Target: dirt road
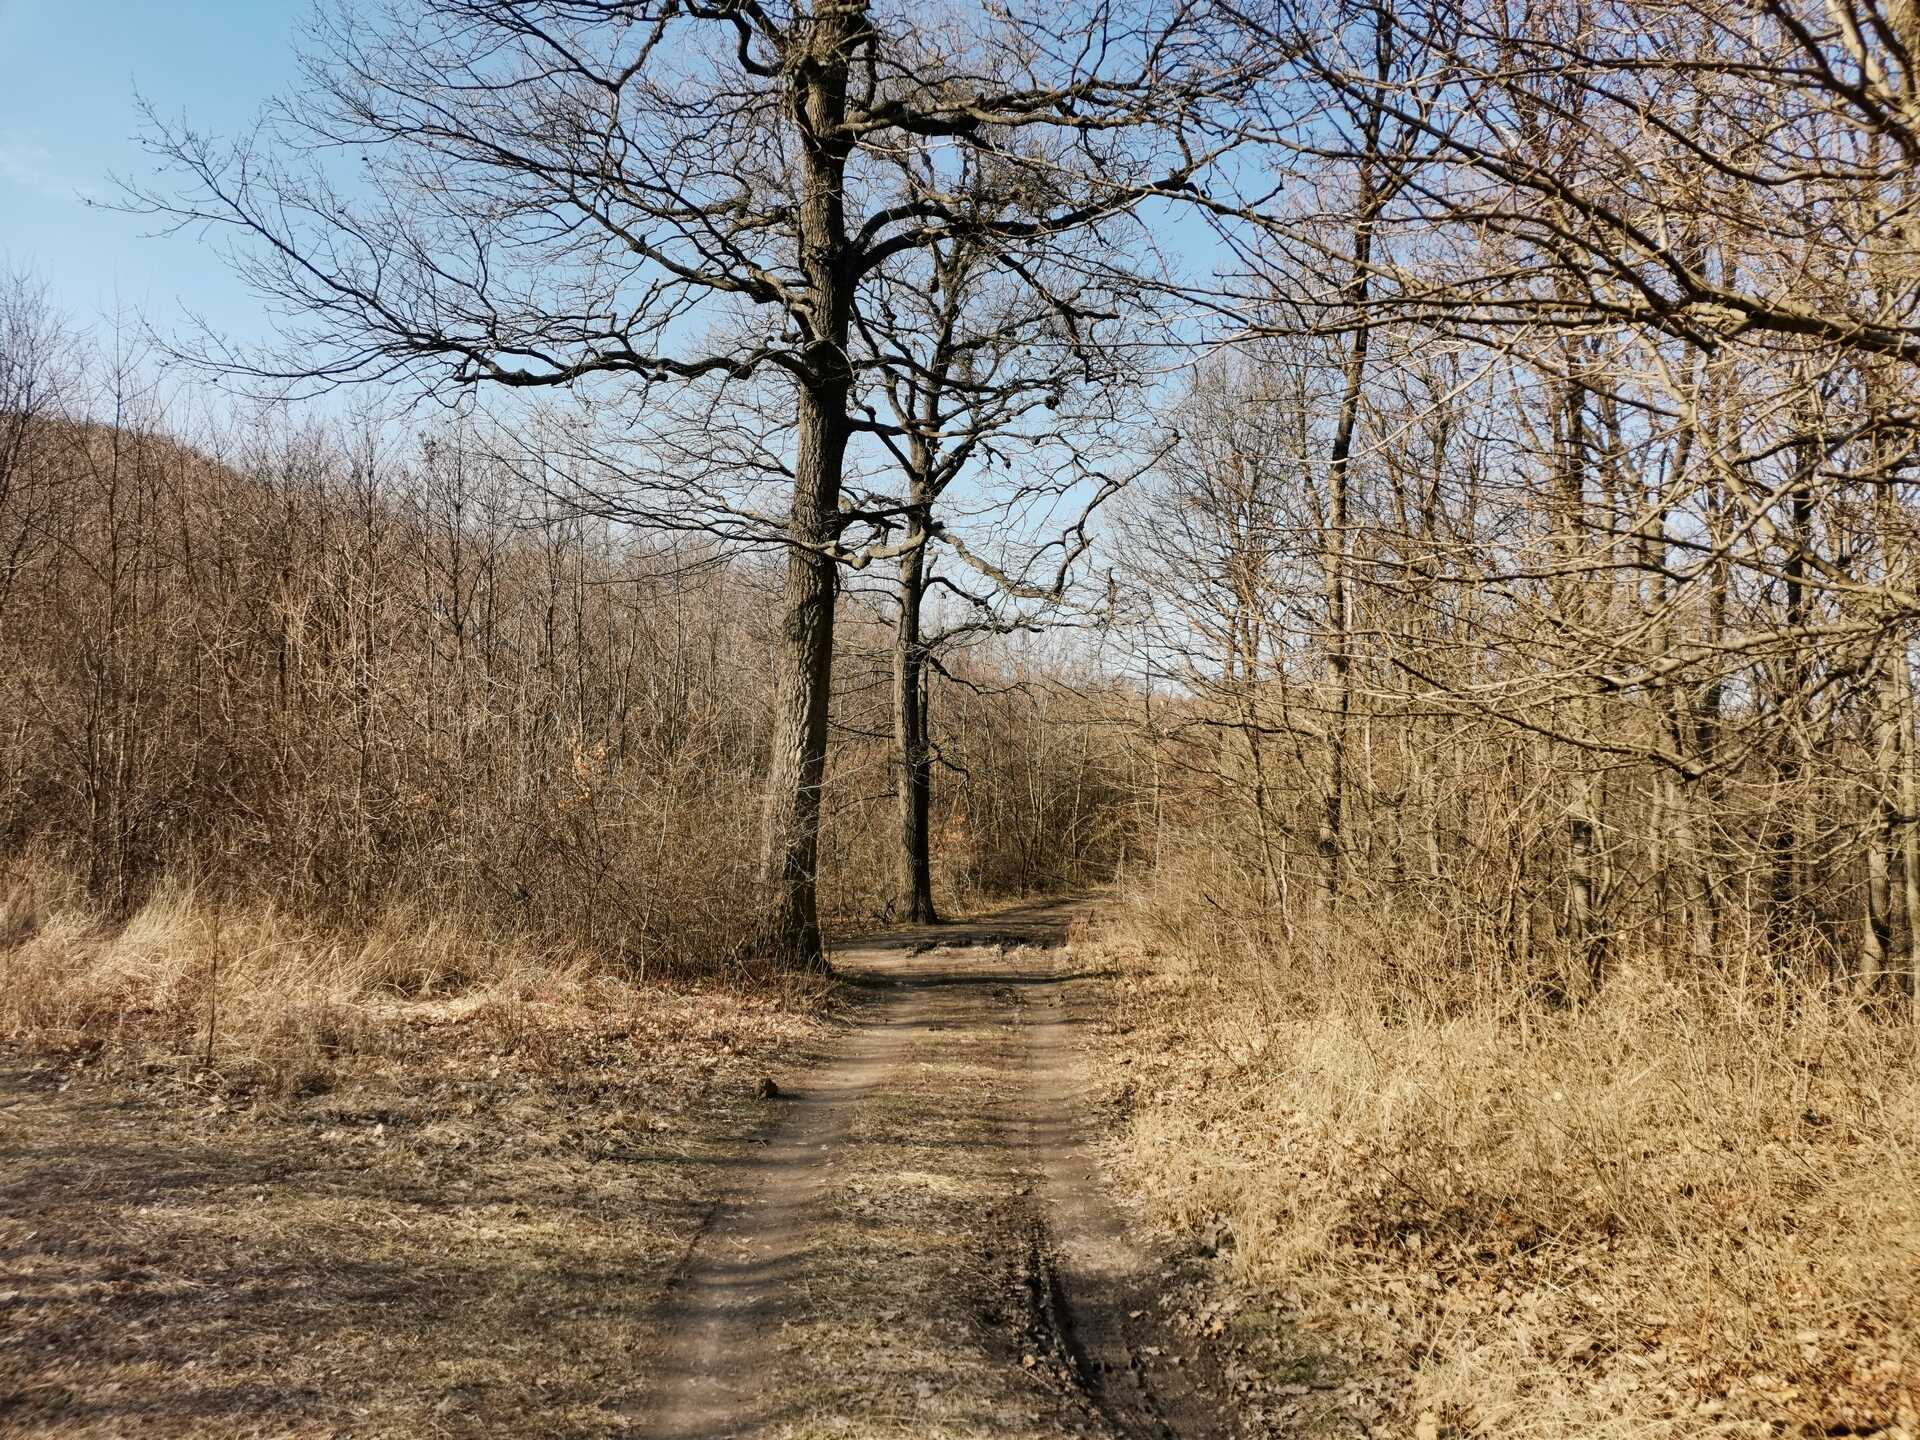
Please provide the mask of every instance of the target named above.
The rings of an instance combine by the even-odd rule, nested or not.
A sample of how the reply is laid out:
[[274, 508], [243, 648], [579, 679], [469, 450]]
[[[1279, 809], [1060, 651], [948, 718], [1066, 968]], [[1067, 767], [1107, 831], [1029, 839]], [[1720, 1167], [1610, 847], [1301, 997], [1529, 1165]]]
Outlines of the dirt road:
[[[326, 1085], [296, 1094], [253, 1093], [198, 1068], [0, 1055], [0, 1434], [59, 1440], [112, 1436], [452, 1436], [704, 1437], [1217, 1436], [1229, 1433], [1189, 1379], [1197, 1363], [1160, 1331], [1155, 1274], [1129, 1242], [1086, 1147], [1103, 1130], [1088, 1093], [1082, 1038], [1104, 984], [1061, 945], [1075, 907], [1049, 904], [837, 949], [851, 1004], [831, 1018], [766, 997], [641, 987], [555, 999], [396, 1002], [376, 1045], [345, 1058]], [[770, 1072], [782, 1094], [756, 1099], [756, 1082]]]
[[632, 1410], [642, 1432], [661, 1440], [738, 1436], [1222, 1436], [1230, 1433], [1191, 1356], [1159, 1327], [1153, 1271], [1104, 1193], [1087, 1141], [1098, 1132], [1077, 1037], [1102, 976], [1085, 972], [1063, 944], [1075, 907], [1060, 902], [1002, 913], [983, 923], [910, 931], [835, 951], [834, 964], [862, 998], [854, 1025], [830, 1061], [781, 1084], [769, 1128], [739, 1159], [673, 1283], [659, 1317], [657, 1367]]

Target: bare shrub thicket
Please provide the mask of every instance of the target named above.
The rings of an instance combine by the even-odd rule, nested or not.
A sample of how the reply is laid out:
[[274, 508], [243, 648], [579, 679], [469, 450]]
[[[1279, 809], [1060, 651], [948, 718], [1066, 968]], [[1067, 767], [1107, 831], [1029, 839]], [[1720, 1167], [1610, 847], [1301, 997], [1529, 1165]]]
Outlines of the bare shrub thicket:
[[[758, 793], [764, 784], [775, 576], [761, 559], [657, 541], [571, 512], [543, 513], [538, 493], [455, 424], [410, 436], [369, 424], [296, 429], [279, 420], [176, 438], [161, 398], [126, 365], [51, 342], [40, 359], [65, 388], [23, 394], [0, 502], [8, 559], [0, 605], [0, 829], [23, 932], [68, 912], [82, 928], [187, 903], [202, 919], [235, 903], [344, 933], [449, 923], [472, 940], [507, 935], [641, 973], [707, 968], [745, 955]], [[954, 898], [1057, 880], [1075, 862], [1025, 869], [1070, 791], [1093, 803], [1068, 730], [1001, 660], [982, 652], [953, 660], [937, 815], [945, 839], [942, 884]], [[887, 619], [854, 604], [843, 636], [848, 676], [835, 697], [834, 721], [846, 738], [823, 791], [833, 837], [824, 901], [841, 923], [872, 923], [891, 891], [890, 783]]]
[[1134, 657], [1158, 692], [1142, 721], [1144, 852], [1130, 943], [1163, 958], [1165, 991], [1136, 1018], [1160, 1083], [1138, 1085], [1134, 1160], [1168, 1216], [1214, 1238], [1251, 1304], [1307, 1329], [1307, 1348], [1389, 1357], [1396, 1422], [1501, 1434], [1912, 1433], [1920, 1400], [1912, 1067], [1920, 902], [1914, 687], [1914, 451], [1913, 29], [1898, 6], [1644, 6], [1507, 6], [1275, 5], [1254, 20], [1294, 46], [1259, 121], [1288, 196], [1233, 212], [1246, 263], [1233, 302], [1247, 341], [1190, 387], [1179, 447], [1135, 502], [1122, 553], [1135, 601]]
[[[1246, 1397], [1281, 1417], [1342, 1410], [1382, 1430], [1545, 1437], [1741, 1434], [1910, 1434], [1920, 1405], [1920, 1204], [1912, 1115], [1920, 1100], [1909, 1052], [1842, 995], [1795, 979], [1745, 989], [1718, 975], [1662, 980], [1646, 969], [1618, 975], [1596, 1000], [1568, 1009], [1470, 983], [1470, 960], [1444, 932], [1393, 916], [1310, 926], [1283, 956], [1244, 922], [1228, 922], [1195, 891], [1128, 916], [1106, 943], [1159, 958], [1131, 981], [1116, 1017], [1130, 1028], [1121, 1165], [1161, 1219], [1217, 1254], [1210, 1304], [1265, 1374], [1303, 1382], [1297, 1400], [1269, 1390]], [[1187, 872], [1194, 887], [1218, 885], [1218, 871]]]

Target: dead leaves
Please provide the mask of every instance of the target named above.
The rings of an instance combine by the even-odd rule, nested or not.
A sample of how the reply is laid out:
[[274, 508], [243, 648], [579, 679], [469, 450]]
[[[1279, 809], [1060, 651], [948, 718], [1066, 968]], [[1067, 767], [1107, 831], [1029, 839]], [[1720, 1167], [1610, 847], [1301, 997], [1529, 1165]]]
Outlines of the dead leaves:
[[[1279, 1012], [1163, 974], [1135, 978], [1106, 1031], [1112, 1082], [1130, 1087], [1119, 1158], [1154, 1213], [1205, 1264], [1190, 1303], [1199, 1335], [1222, 1350], [1236, 1391], [1277, 1436], [1304, 1421], [1277, 1381], [1296, 1354], [1335, 1354], [1348, 1376], [1326, 1415], [1330, 1433], [1404, 1436], [1789, 1435], [1920, 1436], [1920, 1150], [1913, 1127], [1920, 1087], [1871, 1034], [1821, 1034], [1824, 1060], [1816, 1071], [1767, 1063], [1781, 1037], [1748, 1033], [1734, 1014], [1531, 1015], [1524, 1036], [1471, 1013], [1431, 1020], [1373, 1014], [1350, 996]], [[1277, 1318], [1266, 1335], [1214, 1320], [1234, 1308]]]

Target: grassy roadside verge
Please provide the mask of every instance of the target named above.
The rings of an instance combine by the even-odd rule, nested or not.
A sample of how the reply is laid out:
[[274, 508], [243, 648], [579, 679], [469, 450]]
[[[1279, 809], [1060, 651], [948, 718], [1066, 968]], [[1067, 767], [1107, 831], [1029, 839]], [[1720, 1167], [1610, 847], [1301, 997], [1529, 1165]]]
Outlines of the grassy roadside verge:
[[399, 916], [348, 942], [266, 914], [215, 913], [178, 894], [159, 897], [124, 926], [103, 926], [75, 908], [11, 915], [0, 986], [0, 1433], [38, 1436], [624, 1434], [638, 1426], [650, 1310], [702, 1220], [706, 1198], [764, 1112], [753, 1085], [769, 1069], [802, 1061], [826, 1039], [820, 992], [622, 980], [566, 955]]
[[1121, 1111], [1112, 1161], [1149, 1216], [1200, 1262], [1187, 1313], [1229, 1347], [1247, 1411], [1280, 1433], [1561, 1437], [1851, 1435], [1913, 1440], [1920, 1408], [1920, 1089], [1910, 1031], [1870, 1021], [1844, 1000], [1810, 991], [1758, 997], [1628, 973], [1585, 1009], [1559, 1009], [1455, 986], [1446, 956], [1384, 929], [1298, 937], [1288, 954], [1192, 916], [1114, 907], [1087, 942], [1124, 973], [1106, 1032], [1106, 1074]]

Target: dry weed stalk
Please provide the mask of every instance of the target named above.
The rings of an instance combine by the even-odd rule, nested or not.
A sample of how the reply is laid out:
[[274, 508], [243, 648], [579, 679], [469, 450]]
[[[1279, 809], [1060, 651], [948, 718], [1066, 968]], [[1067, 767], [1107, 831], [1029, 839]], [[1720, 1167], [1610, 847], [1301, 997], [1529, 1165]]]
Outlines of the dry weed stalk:
[[1408, 1375], [1390, 1397], [1405, 1424], [1424, 1410], [1469, 1433], [1550, 1437], [1733, 1433], [1744, 1423], [1802, 1433], [1911, 1433], [1920, 1401], [1920, 1091], [1904, 1029], [1886, 1027], [1846, 987], [1783, 976], [1765, 988], [1625, 966], [1599, 998], [1574, 1006], [1478, 983], [1446, 936], [1409, 915], [1304, 927], [1289, 951], [1191, 910], [1140, 907], [1098, 940], [1136, 965], [1124, 1007], [1133, 1107], [1123, 1142], [1124, 1165], [1164, 1221], [1217, 1247], [1242, 1330], [1290, 1329], [1293, 1360], [1363, 1377]]

